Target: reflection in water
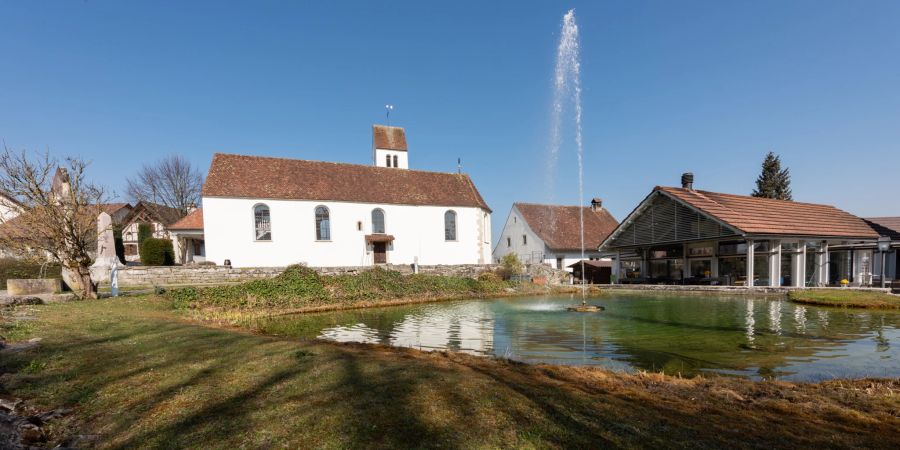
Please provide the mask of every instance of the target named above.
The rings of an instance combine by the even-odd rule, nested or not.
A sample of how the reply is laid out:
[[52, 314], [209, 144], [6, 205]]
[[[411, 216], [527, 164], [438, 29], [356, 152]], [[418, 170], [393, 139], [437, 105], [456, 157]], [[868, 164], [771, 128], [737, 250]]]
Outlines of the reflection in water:
[[746, 332], [747, 342], [748, 346], [752, 347], [754, 343], [755, 339], [755, 327], [754, 304], [754, 299], [748, 299], [746, 303], [746, 312], [745, 316], [746, 326]]
[[781, 308], [782, 304], [782, 300], [770, 300], [768, 305], [769, 309], [769, 319], [770, 327], [771, 331], [777, 335], [781, 335], [782, 329], [781, 323], [782, 317]]
[[510, 358], [526, 362], [600, 366], [623, 371], [646, 370], [689, 375], [708, 372], [757, 378], [774, 378], [794, 380], [817, 380], [835, 377], [900, 377], [900, 347], [889, 345], [891, 340], [900, 338], [900, 311], [857, 311], [797, 305], [779, 300], [740, 297], [736, 298], [610, 295], [590, 300], [607, 308], [603, 313], [589, 314], [568, 312], [564, 308], [573, 301], [566, 297], [544, 297], [450, 302], [260, 319], [254, 326], [264, 332], [346, 342], [376, 343], [427, 350], [443, 349]]
[[796, 331], [801, 334], [805, 334], [806, 330], [806, 307], [802, 305], [794, 305], [794, 319]]

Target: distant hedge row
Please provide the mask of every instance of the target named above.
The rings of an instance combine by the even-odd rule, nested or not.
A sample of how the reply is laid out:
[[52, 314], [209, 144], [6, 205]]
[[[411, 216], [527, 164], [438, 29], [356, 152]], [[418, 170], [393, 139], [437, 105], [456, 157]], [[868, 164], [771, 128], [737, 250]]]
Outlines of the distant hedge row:
[[139, 250], [141, 263], [148, 266], [172, 266], [175, 262], [173, 245], [171, 240], [158, 238], [146, 238], [140, 244]]

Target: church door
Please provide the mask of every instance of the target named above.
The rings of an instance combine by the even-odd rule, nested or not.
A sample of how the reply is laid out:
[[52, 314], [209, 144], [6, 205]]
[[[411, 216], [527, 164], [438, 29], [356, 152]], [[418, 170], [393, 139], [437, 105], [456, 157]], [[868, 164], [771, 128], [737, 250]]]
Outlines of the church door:
[[374, 248], [374, 264], [386, 264], [386, 243], [382, 242], [377, 242], [373, 244]]

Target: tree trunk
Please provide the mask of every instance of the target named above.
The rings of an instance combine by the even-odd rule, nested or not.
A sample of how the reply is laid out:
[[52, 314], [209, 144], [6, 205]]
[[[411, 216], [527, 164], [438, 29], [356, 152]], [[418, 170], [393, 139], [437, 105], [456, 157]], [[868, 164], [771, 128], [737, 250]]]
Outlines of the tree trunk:
[[97, 289], [97, 285], [92, 281], [90, 272], [89, 268], [83, 267], [79, 267], [78, 272], [80, 277], [82, 288], [82, 299], [94, 299], [98, 298]]

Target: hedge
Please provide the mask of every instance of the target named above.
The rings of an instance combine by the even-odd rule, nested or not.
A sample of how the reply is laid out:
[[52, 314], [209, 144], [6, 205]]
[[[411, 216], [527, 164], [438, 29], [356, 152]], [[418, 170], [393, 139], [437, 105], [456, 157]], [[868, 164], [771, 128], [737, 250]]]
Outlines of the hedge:
[[174, 251], [172, 241], [168, 239], [152, 238], [146, 238], [140, 245], [140, 257], [142, 265], [153, 266], [169, 266], [174, 265]]

